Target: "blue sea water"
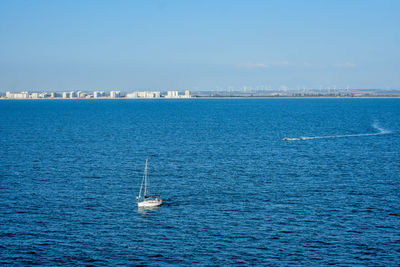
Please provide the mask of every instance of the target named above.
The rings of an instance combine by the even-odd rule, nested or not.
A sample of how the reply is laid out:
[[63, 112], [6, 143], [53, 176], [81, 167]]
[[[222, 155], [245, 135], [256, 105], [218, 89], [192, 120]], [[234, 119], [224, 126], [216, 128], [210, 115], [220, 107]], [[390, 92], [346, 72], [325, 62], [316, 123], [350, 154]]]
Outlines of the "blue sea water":
[[[0, 264], [31, 265], [229, 265], [396, 265], [400, 264], [400, 99], [193, 99], [189, 100], [114, 100], [0, 101]], [[165, 204], [154, 210], [138, 210], [135, 200], [138, 192], [146, 158], [149, 158], [149, 191], [161, 194]], [[292, 141], [282, 141], [287, 136]]]

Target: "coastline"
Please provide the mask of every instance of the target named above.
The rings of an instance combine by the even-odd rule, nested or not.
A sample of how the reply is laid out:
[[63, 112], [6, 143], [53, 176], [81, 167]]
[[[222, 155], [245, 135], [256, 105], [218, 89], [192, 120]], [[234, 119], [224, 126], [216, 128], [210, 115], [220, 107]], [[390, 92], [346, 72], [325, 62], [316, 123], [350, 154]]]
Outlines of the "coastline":
[[20, 101], [27, 100], [37, 101], [48, 100], [67, 100], [65, 101], [84, 100], [92, 101], [99, 100], [185, 100], [194, 99], [198, 100], [203, 99], [215, 99], [219, 100], [226, 99], [399, 99], [400, 95], [398, 96], [193, 96], [190, 98], [166, 98], [162, 97], [156, 98], [128, 98], [124, 97], [116, 98], [105, 97], [99, 98], [42, 98], [0, 98], [0, 100], [16, 100]]

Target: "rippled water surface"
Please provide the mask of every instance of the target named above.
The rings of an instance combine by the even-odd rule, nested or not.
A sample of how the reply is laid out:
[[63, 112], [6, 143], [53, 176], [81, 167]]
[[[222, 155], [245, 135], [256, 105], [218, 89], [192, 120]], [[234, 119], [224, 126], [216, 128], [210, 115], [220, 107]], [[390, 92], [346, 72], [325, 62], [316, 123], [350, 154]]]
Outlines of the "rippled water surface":
[[[106, 265], [178, 265], [259, 265], [282, 264], [324, 265], [328, 264], [399, 265], [400, 259], [400, 99], [358, 99], [292, 100], [288, 99], [194, 100], [138, 100], [0, 101], [0, 263], [55, 265], [81, 264]], [[138, 210], [136, 201], [146, 157], [149, 157], [150, 191], [161, 194], [165, 204], [155, 210]]]

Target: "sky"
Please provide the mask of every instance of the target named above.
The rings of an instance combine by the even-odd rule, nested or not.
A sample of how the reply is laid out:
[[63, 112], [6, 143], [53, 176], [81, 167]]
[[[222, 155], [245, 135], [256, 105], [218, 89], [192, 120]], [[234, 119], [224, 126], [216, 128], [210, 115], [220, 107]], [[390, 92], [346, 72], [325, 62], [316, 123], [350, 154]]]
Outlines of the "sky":
[[251, 0], [189, 0], [181, 1], [147, 0], [81, 1], [27, 0], [0, 0], [0, 91], [45, 90], [119, 90], [123, 91], [142, 90], [237, 90], [245, 88], [267, 90], [338, 88], [387, 89], [400, 89], [400, 1], [396, 0], [265, 0], [261, 1]]

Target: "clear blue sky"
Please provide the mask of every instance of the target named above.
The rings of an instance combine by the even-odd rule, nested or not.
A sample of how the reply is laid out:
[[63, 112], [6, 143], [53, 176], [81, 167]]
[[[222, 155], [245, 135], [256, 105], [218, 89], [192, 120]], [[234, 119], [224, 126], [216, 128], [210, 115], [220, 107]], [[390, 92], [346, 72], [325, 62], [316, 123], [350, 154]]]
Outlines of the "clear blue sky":
[[82, 1], [1, 0], [0, 5], [0, 91], [86, 89], [118, 89], [126, 91], [132, 89], [187, 89], [196, 90], [237, 89], [245, 86], [276, 89], [285, 88], [301, 89], [306, 88], [400, 88], [400, 1], [336, 0], [326, 0], [226, 1], [222, 0], [202, 1], [165, 1], [161, 0], [125, 1]]

